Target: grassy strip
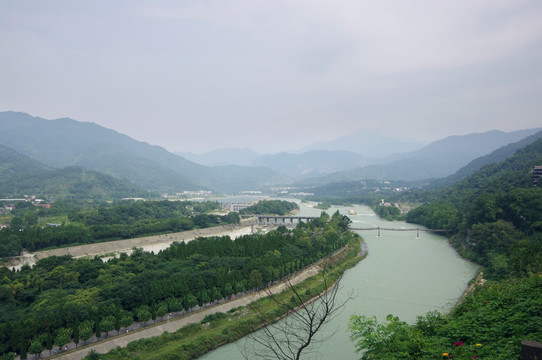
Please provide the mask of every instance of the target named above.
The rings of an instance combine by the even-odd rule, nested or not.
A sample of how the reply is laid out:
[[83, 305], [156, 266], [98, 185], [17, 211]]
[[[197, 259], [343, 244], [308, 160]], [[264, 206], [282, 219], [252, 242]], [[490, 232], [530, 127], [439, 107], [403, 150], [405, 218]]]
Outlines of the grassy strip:
[[[226, 313], [217, 313], [208, 316], [200, 323], [194, 323], [186, 326], [173, 333], [165, 333], [158, 337], [147, 339], [142, 339], [132, 342], [125, 348], [117, 348], [104, 355], [99, 355], [100, 359], [185, 359], [194, 359], [222, 345], [233, 342], [258, 329], [262, 324], [260, 318], [263, 308], [266, 315], [276, 319], [284, 315], [285, 310], [269, 299], [262, 298], [245, 307], [234, 308]], [[360, 254], [360, 239], [357, 235], [352, 237], [345, 249], [326, 261], [326, 277], [328, 285], [334, 283], [345, 270], [354, 267], [362, 258]], [[304, 294], [306, 300], [326, 290], [321, 276], [316, 275], [295, 286], [298, 293]], [[285, 290], [280, 295], [280, 299], [287, 301], [293, 296], [291, 290]]]

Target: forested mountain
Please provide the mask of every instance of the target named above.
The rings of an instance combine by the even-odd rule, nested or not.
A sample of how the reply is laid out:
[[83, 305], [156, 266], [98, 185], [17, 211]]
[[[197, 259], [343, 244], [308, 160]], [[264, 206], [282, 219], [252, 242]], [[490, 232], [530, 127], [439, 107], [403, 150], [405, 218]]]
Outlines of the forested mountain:
[[517, 142], [509, 144], [498, 149], [487, 155], [475, 159], [455, 173], [445, 178], [435, 180], [431, 185], [435, 187], [450, 185], [472, 174], [483, 167], [484, 165], [501, 162], [513, 154], [518, 150], [534, 142], [542, 137], [542, 131], [540, 131]]
[[0, 145], [0, 181], [5, 187], [6, 180], [16, 176], [20, 173], [32, 174], [43, 171], [53, 169], [38, 161], [21, 154], [14, 150], [6, 146]]
[[532, 170], [535, 165], [542, 165], [542, 138], [517, 151], [503, 162], [486, 165], [470, 176], [445, 189], [436, 190], [434, 198], [438, 199], [410, 211], [407, 217], [408, 221], [425, 225], [430, 228], [442, 228], [451, 229], [453, 242], [465, 256], [485, 266], [487, 275], [497, 278], [513, 274], [542, 271], [542, 188], [533, 185]]
[[158, 146], [153, 146], [92, 123], [79, 122], [71, 119], [48, 120], [17, 112], [1, 112], [0, 117], [0, 143], [52, 167], [80, 166], [92, 170], [100, 171], [118, 178], [128, 180], [140, 188], [164, 191], [170, 193], [183, 190], [194, 190], [205, 187], [220, 191], [237, 191], [257, 188], [279, 179], [272, 171], [258, 168], [221, 167], [211, 168], [193, 163]]
[[5, 146], [0, 145], [0, 198], [22, 197], [25, 193], [47, 198], [60, 199], [64, 198], [71, 199], [81, 198], [88, 199], [108, 199], [148, 195], [147, 192], [140, 189], [130, 183], [99, 172], [87, 170], [80, 167], [69, 167], [61, 169], [55, 169], [19, 153]]
[[409, 153], [398, 154], [388, 158], [390, 161], [384, 164], [376, 164], [333, 174], [313, 181], [315, 183], [334, 182], [348, 180], [368, 179], [387, 180], [407, 180], [411, 181], [425, 179], [446, 177], [454, 173], [474, 159], [487, 154], [501, 147], [521, 140], [540, 131], [540, 129], [529, 129], [506, 133], [499, 131], [491, 131], [484, 133], [459, 136], [451, 136], [432, 143], [419, 150]]
[[[408, 324], [390, 314], [384, 323], [378, 323], [376, 319], [363, 316], [353, 316], [350, 321], [351, 337], [356, 343], [356, 349], [362, 353], [361, 359], [394, 358], [400, 353], [402, 358], [409, 359], [521, 359], [522, 341], [527, 340], [538, 342], [542, 341], [542, 281], [542, 188], [533, 184], [533, 166], [542, 164], [542, 138], [518, 150], [504, 161], [486, 165], [471, 175], [447, 188], [442, 188], [420, 197], [436, 199], [408, 212], [407, 221], [433, 228], [448, 228], [451, 242], [463, 256], [484, 266], [470, 290], [449, 314], [434, 312], [418, 317], [414, 324]], [[511, 148], [505, 148], [491, 156], [494, 160], [505, 155]]]

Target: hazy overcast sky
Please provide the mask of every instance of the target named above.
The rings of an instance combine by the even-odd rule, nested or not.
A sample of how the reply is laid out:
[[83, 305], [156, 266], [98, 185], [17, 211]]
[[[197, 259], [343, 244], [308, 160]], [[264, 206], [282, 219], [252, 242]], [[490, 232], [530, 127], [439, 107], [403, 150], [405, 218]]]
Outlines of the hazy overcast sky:
[[162, 146], [171, 151], [203, 152], [223, 147], [248, 147], [261, 152], [296, 149], [316, 141], [330, 140], [363, 129], [391, 136], [430, 141], [453, 135], [497, 129], [508, 131], [542, 126], [542, 1], [538, 0], [349, 0], [272, 0], [146, 1], [128, 0], [56, 1], [3, 0], [0, 4], [0, 111], [13, 110], [50, 119], [64, 117], [96, 123], [143, 141]]

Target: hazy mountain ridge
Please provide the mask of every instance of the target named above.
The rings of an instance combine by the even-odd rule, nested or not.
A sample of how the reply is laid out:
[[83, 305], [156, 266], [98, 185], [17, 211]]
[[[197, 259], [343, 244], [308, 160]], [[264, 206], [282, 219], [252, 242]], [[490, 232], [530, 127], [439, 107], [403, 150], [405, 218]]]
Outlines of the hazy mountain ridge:
[[327, 150], [331, 151], [340, 150], [352, 152], [367, 158], [384, 158], [393, 154], [409, 152], [422, 148], [427, 143], [413, 141], [408, 139], [399, 139], [380, 135], [371, 131], [362, 130], [351, 134], [343, 136], [333, 140], [325, 142], [317, 142], [301, 149], [298, 153], [314, 150]]
[[[364, 178], [400, 180], [416, 180], [445, 177], [450, 175], [473, 160], [509, 143], [515, 142], [530, 135], [538, 129], [516, 131], [508, 133], [496, 130], [480, 133], [450, 136], [436, 141], [416, 150], [402, 153], [390, 153], [400, 147], [405, 147], [405, 143], [395, 139], [385, 137], [369, 132], [358, 132], [327, 143], [316, 143], [304, 149], [321, 145], [329, 147], [352, 147], [357, 146], [357, 150], [371, 146], [370, 154], [381, 156], [373, 158], [364, 157], [355, 152], [342, 150], [312, 150], [294, 153], [282, 153], [262, 155], [251, 162], [250, 166], [264, 166], [297, 181], [306, 181], [317, 184]], [[254, 157], [256, 153], [249, 149], [221, 149], [192, 158], [203, 163], [228, 163], [247, 164], [250, 157]], [[236, 159], [234, 154], [243, 157], [242, 161]], [[417, 143], [408, 143], [413, 148]]]
[[274, 154], [267, 154], [263, 155], [249, 149], [236, 149], [230, 148], [216, 150], [206, 153], [200, 155], [191, 153], [177, 153], [180, 155], [185, 155], [189, 161], [193, 161], [199, 164], [209, 166], [228, 166], [233, 165], [240, 166], [265, 167], [270, 169], [289, 178], [302, 178], [323, 176], [338, 171], [344, 171], [359, 166], [371, 164], [378, 160], [365, 158], [355, 153], [342, 150], [313, 150], [301, 153], [292, 153], [282, 152]]
[[177, 152], [174, 154], [181, 156], [190, 161], [207, 166], [226, 166], [230, 165], [249, 166], [258, 158], [263, 155], [259, 153], [247, 148], [240, 149], [236, 148], [225, 148], [223, 149], [214, 150], [203, 154], [198, 154], [187, 152]]
[[501, 147], [521, 140], [542, 130], [539, 128], [514, 131], [508, 133], [496, 130], [480, 133], [476, 133], [460, 136], [451, 136], [434, 142], [414, 152], [394, 155], [390, 157], [397, 159], [384, 164], [375, 164], [329, 175], [318, 179], [313, 179], [312, 183], [321, 184], [327, 182], [332, 182], [362, 179], [393, 180], [401, 180], [414, 181], [418, 180], [442, 178], [453, 174], [471, 161], [487, 154]]
[[73, 198], [102, 199], [140, 196], [147, 195], [144, 191], [127, 182], [99, 172], [84, 169], [80, 167], [68, 167], [61, 169], [55, 169], [5, 146], [0, 145], [0, 197], [21, 197], [26, 194], [30, 195], [45, 196], [56, 199], [61, 198]]
[[255, 160], [252, 164], [254, 166], [262, 166], [267, 167], [279, 173], [300, 179], [304, 178], [321, 176], [340, 171], [348, 170], [357, 166], [362, 166], [371, 163], [371, 161], [355, 153], [341, 150], [330, 151], [324, 150], [314, 150], [299, 154], [283, 153], [271, 155], [265, 155]]
[[437, 187], [450, 185], [473, 174], [486, 165], [496, 163], [504, 162], [509, 157], [515, 154], [518, 150], [522, 149], [542, 138], [542, 131], [540, 131], [517, 142], [506, 145], [486, 155], [473, 160], [468, 164], [460, 169], [455, 173], [447, 177], [436, 180], [431, 185]]
[[[0, 143], [12, 148], [19, 152], [53, 167], [80, 166], [93, 170], [100, 171], [119, 178], [128, 180], [140, 188], [170, 192], [199, 189], [203, 187], [225, 192], [255, 189], [276, 181], [280, 181], [280, 177], [267, 171], [260, 175], [261, 169], [245, 170], [243, 179], [238, 178], [238, 182], [233, 181], [240, 173], [239, 168], [225, 167], [211, 168], [191, 162], [160, 147], [137, 141], [127, 136], [95, 124], [68, 119], [48, 120], [22, 113], [12, 112], [1, 112], [0, 117], [0, 127], [5, 130], [0, 133]], [[249, 188], [240, 188], [241, 184]]]
[[[157, 146], [147, 144], [98, 125], [69, 119], [48, 120], [22, 113], [10, 112], [0, 112], [0, 143], [51, 167], [63, 168], [70, 166], [80, 166], [90, 170], [99, 171], [130, 182], [141, 189], [172, 193], [184, 190], [209, 189], [225, 193], [246, 190], [257, 190], [269, 185], [282, 184], [301, 179], [307, 184], [318, 184], [363, 179], [392, 180], [417, 180], [449, 176], [473, 160], [507, 144], [516, 142], [541, 130], [537, 129], [522, 130], [508, 133], [497, 131], [444, 138], [409, 153], [390, 155], [387, 159], [396, 159], [385, 164], [373, 162], [384, 160], [369, 159], [348, 151], [313, 150], [298, 154], [284, 153], [261, 156], [251, 162], [251, 166], [227, 165], [210, 167], [194, 163]], [[238, 155], [245, 158], [235, 160], [245, 162], [258, 153], [246, 149], [224, 149], [209, 153], [208, 159], [222, 157], [223, 161]], [[353, 139], [360, 134], [352, 134]]]

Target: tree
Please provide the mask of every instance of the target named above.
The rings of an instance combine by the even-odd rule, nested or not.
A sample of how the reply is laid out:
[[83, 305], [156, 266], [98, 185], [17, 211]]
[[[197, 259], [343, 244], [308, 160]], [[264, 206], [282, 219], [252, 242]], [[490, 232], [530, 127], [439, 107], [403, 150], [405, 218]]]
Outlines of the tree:
[[55, 339], [55, 344], [61, 348], [65, 345], [69, 343], [71, 339], [72, 329], [70, 328], [61, 328], [57, 331], [57, 335]]
[[120, 316], [119, 323], [121, 327], [125, 327], [126, 328], [132, 324], [133, 322], [133, 314], [127, 311], [123, 311]]
[[167, 304], [163, 302], [162, 302], [158, 304], [157, 304], [155, 312], [156, 317], [162, 317], [167, 313], [168, 309]]
[[91, 321], [85, 321], [81, 323], [80, 323], [78, 327], [79, 335], [80, 339], [84, 341], [86, 343], [87, 340], [92, 336], [93, 330], [93, 322]]
[[53, 347], [53, 337], [51, 333], [47, 333], [46, 337], [45, 346], [46, 349], [49, 350], [49, 356], [51, 356], [51, 351]]
[[113, 315], [109, 315], [107, 316], [101, 320], [99, 326], [101, 331], [105, 332], [107, 337], [108, 337], [108, 332], [114, 329], [115, 323], [115, 318]]
[[423, 350], [429, 347], [426, 338], [419, 330], [411, 326], [392, 315], [388, 315], [386, 321], [382, 323], [378, 323], [376, 317], [369, 317], [362, 315], [353, 315], [350, 320], [349, 325], [351, 333], [350, 339], [355, 342], [357, 352], [363, 352], [362, 360], [375, 359], [386, 359], [405, 358], [422, 358]]
[[257, 288], [261, 287], [263, 283], [263, 279], [262, 275], [259, 270], [254, 269], [250, 274], [250, 281], [253, 288]]
[[39, 353], [40, 355], [43, 350], [43, 345], [40, 337], [32, 342], [28, 350], [29, 353], [37, 356]]
[[11, 219], [10, 223], [10, 227], [15, 230], [18, 230], [23, 228], [24, 221], [22, 220], [24, 219], [19, 216], [15, 216]]
[[135, 312], [137, 317], [140, 322], [145, 322], [151, 319], [152, 315], [150, 311], [148, 306], [144, 305], [137, 308]]
[[322, 277], [323, 292], [313, 298], [309, 293], [301, 294], [297, 288], [288, 280], [286, 284], [288, 289], [292, 294], [289, 300], [279, 295], [273, 294], [268, 288], [267, 293], [269, 298], [281, 309], [285, 310], [284, 317], [278, 321], [276, 315], [262, 312], [258, 314], [259, 319], [264, 323], [264, 327], [256, 332], [247, 336], [246, 342], [239, 348], [245, 359], [259, 358], [264, 359], [300, 359], [301, 354], [315, 351], [317, 346], [328, 338], [315, 337], [317, 333], [322, 329], [324, 325], [338, 315], [347, 301], [351, 299], [351, 294], [343, 301], [338, 301], [337, 296], [339, 288], [340, 278], [329, 288], [329, 280], [324, 270]]

